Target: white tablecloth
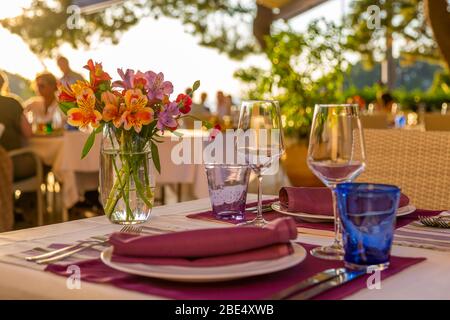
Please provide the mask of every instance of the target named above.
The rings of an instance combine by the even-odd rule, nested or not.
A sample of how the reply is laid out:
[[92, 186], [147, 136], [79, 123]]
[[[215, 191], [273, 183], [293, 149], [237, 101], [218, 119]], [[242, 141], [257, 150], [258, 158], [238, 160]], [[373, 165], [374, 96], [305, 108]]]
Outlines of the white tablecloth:
[[81, 198], [85, 191], [94, 190], [98, 189], [98, 178], [99, 164], [100, 144], [101, 136], [97, 135], [96, 140], [89, 154], [83, 159], [81, 159], [82, 150], [86, 141], [88, 134], [78, 131], [67, 131], [63, 136], [57, 137], [35, 137], [30, 140], [29, 147], [40, 157], [44, 164], [51, 166], [56, 177], [62, 184], [63, 205], [67, 209], [71, 207]]
[[[202, 151], [202, 140], [205, 136], [205, 132], [190, 130], [177, 130], [184, 135], [180, 138], [172, 134], [167, 133], [163, 138], [164, 142], [158, 145], [161, 167], [161, 174], [156, 173], [156, 184], [168, 184], [175, 183], [188, 184], [192, 185], [191, 192], [195, 198], [202, 198], [208, 196], [208, 189], [206, 176], [204, 166], [199, 159], [195, 159]], [[183, 147], [185, 151], [190, 152], [189, 161], [181, 162], [182, 151], [178, 152]]]
[[[11, 232], [0, 234], [0, 298], [15, 299], [35, 298], [42, 299], [159, 299], [159, 296], [152, 296], [116, 288], [110, 285], [83, 282], [80, 289], [69, 290], [66, 285], [66, 278], [32, 268], [15, 265], [5, 255], [56, 242], [68, 243], [92, 236], [119, 230], [120, 226], [110, 224], [105, 217], [96, 217], [36, 228]], [[394, 246], [393, 254], [401, 256], [416, 257], [426, 257], [426, 260], [382, 281], [380, 290], [364, 289], [348, 297], [348, 299], [450, 299], [450, 254], [431, 250]], [[161, 227], [169, 227], [175, 230], [211, 227], [222, 227], [226, 224], [189, 219], [185, 217], [186, 214], [209, 208], [209, 198], [154, 208], [149, 224]], [[308, 243], [321, 245], [330, 243], [331, 239], [317, 236], [299, 234], [298, 240]]]
[[[88, 135], [79, 131], [69, 131], [58, 137], [35, 137], [30, 140], [29, 146], [41, 159], [43, 163], [51, 167], [58, 181], [62, 183], [63, 204], [66, 209], [72, 207], [75, 203], [81, 199], [85, 191], [94, 190], [98, 188], [98, 182], [99, 162], [101, 135], [97, 135], [96, 140], [89, 154], [83, 159], [81, 159], [81, 153]], [[158, 144], [161, 164], [161, 175], [155, 171], [156, 183], [160, 185], [173, 183], [192, 184], [192, 195], [197, 198], [201, 198], [208, 195], [207, 183], [203, 165], [199, 164], [177, 164], [172, 161], [172, 149], [182, 141], [175, 136], [168, 133], [163, 137], [163, 143]], [[201, 138], [205, 134], [191, 130], [181, 130], [183, 137], [190, 139], [194, 137]], [[191, 143], [192, 149], [195, 144]]]

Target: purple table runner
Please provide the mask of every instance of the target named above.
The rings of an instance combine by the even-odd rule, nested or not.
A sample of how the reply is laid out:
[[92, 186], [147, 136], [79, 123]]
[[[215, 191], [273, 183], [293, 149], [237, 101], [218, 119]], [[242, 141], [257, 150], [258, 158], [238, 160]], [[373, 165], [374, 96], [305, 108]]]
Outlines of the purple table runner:
[[[417, 221], [419, 216], [436, 216], [444, 210], [435, 211], [437, 210], [430, 210], [418, 209], [410, 214], [397, 218], [396, 229], [404, 226], [414, 221]], [[299, 219], [295, 219], [298, 228], [306, 228], [320, 230], [330, 231], [334, 231], [334, 227], [333, 223], [326, 222], [322, 223], [312, 223], [303, 221]], [[204, 212], [191, 214], [187, 215], [188, 218], [212, 221], [236, 224], [240, 223], [242, 221], [223, 220], [219, 220], [213, 215], [212, 211], [206, 211]], [[271, 221], [277, 218], [283, 217], [287, 216], [275, 211], [263, 213], [265, 219], [268, 221]], [[253, 220], [257, 215], [254, 213], [246, 212], [245, 217], [246, 217], [245, 221]], [[263, 204], [268, 204], [278, 200], [278, 199], [263, 200]], [[246, 207], [252, 207], [256, 206], [256, 202], [254, 203], [249, 203]]]
[[[270, 274], [224, 282], [214, 283], [189, 283], [173, 282], [131, 275], [111, 268], [102, 263], [100, 259], [87, 260], [76, 264], [80, 267], [82, 280], [90, 282], [108, 284], [127, 290], [174, 299], [199, 300], [230, 300], [253, 299], [267, 299], [276, 293], [313, 275], [329, 268], [336, 268], [344, 266], [342, 262], [317, 259], [308, 253], [307, 258], [301, 263], [289, 269]], [[327, 300], [342, 299], [366, 287], [367, 275], [354, 280], [346, 284], [323, 293], [313, 299]], [[408, 258], [392, 256], [390, 268], [381, 273], [381, 278], [384, 279], [426, 259], [424, 258]], [[46, 271], [67, 277], [71, 274], [66, 273], [68, 265], [55, 265], [47, 266]], [[315, 246], [302, 244], [308, 252]]]

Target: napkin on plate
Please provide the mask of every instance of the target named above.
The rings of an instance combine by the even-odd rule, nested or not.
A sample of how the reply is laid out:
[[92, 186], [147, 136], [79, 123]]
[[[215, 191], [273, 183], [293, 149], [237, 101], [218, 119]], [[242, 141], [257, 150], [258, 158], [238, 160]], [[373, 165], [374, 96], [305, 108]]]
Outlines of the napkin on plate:
[[[290, 212], [298, 212], [321, 215], [333, 215], [332, 202], [332, 196], [329, 188], [321, 187], [284, 187], [280, 189], [279, 196], [280, 204]], [[401, 194], [399, 205], [399, 207], [403, 207], [409, 204], [409, 199], [405, 194]]]
[[115, 233], [111, 236], [109, 241], [113, 246], [113, 252], [112, 261], [128, 263], [141, 263], [153, 265], [168, 265], [202, 267], [228, 265], [253, 261], [274, 259], [288, 255], [294, 252], [289, 242], [297, 237], [296, 224], [292, 218], [280, 218], [273, 221], [265, 228], [249, 227], [234, 227], [194, 230], [160, 235], [150, 235], [146, 236], [123, 233]]

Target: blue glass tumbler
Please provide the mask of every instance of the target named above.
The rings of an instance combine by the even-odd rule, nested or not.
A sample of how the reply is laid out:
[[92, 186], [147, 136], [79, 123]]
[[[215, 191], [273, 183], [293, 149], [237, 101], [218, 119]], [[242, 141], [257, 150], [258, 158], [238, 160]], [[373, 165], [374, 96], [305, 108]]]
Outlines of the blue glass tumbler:
[[345, 253], [344, 258], [345, 266], [352, 269], [362, 269], [381, 270], [386, 269], [389, 265], [390, 255], [395, 227], [396, 219], [396, 212], [398, 208], [400, 196], [400, 189], [392, 185], [361, 183], [345, 183], [337, 185], [337, 197], [339, 212], [341, 220], [344, 249]]

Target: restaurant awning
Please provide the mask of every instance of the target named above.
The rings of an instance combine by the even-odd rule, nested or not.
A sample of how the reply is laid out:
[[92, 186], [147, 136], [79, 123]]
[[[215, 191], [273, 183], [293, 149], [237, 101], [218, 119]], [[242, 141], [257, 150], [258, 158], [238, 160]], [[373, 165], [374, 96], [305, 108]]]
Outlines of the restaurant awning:
[[264, 48], [264, 37], [270, 33], [270, 27], [273, 21], [280, 19], [288, 20], [317, 6], [329, 0], [256, 0], [257, 6], [257, 14], [254, 21], [253, 28], [253, 33], [259, 44]]
[[329, 0], [257, 0], [257, 4], [265, 7], [271, 9], [276, 9], [280, 10], [274, 15], [274, 20], [279, 19], [290, 19], [315, 7]]

